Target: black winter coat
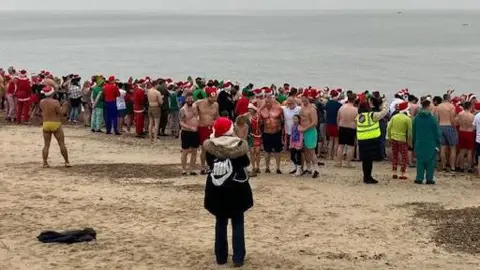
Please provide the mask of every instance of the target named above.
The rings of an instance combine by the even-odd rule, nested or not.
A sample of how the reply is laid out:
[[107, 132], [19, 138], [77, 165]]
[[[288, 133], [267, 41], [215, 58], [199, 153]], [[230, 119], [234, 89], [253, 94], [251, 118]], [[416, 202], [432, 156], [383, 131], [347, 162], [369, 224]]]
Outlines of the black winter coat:
[[[249, 181], [249, 177], [246, 169], [250, 163], [247, 154], [249, 150], [247, 142], [235, 137], [221, 137], [205, 141], [204, 146], [206, 150], [206, 160], [209, 167], [212, 172], [207, 176], [205, 192], [204, 206], [212, 215], [229, 218], [234, 216], [238, 213], [242, 213], [253, 207], [253, 197]], [[220, 167], [227, 168], [226, 170], [218, 169]]]

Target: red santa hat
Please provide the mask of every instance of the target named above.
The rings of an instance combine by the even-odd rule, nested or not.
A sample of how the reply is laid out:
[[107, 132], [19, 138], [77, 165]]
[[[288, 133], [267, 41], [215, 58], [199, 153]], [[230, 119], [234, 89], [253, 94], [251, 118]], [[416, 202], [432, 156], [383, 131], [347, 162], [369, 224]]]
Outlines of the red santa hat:
[[474, 108], [476, 109], [474, 110], [480, 111], [480, 102], [476, 102]]
[[211, 135], [211, 138], [217, 138], [223, 136], [232, 136], [234, 133], [234, 129], [233, 124], [231, 120], [225, 117], [219, 117], [214, 123], [213, 127], [213, 131]]
[[231, 90], [231, 89], [233, 86], [233, 84], [229, 81], [225, 81], [222, 86], [223, 89], [226, 90]]
[[207, 87], [206, 86], [205, 91], [208, 97], [213, 97], [217, 96], [217, 91], [216, 87]]
[[273, 95], [273, 91], [272, 89], [268, 87], [263, 87], [265, 88], [262, 88], [265, 95], [266, 96], [271, 96]]
[[22, 78], [26, 78], [27, 76], [27, 72], [24, 68], [23, 70], [21, 70], [19, 75], [21, 79]]
[[54, 90], [51, 86], [47, 85], [48, 86], [44, 86], [42, 91], [40, 92], [43, 94], [48, 97], [54, 94], [55, 91]]
[[254, 89], [253, 92], [256, 97], [257, 95], [257, 97], [262, 95], [263, 93], [263, 89], [262, 89], [256, 88], [258, 89]]
[[110, 83], [114, 83], [115, 81], [115, 77], [114, 76], [110, 76], [108, 79], [109, 84]]
[[330, 93], [330, 98], [333, 99], [337, 99], [339, 96], [339, 92], [336, 90], [331, 90]]
[[402, 102], [398, 104], [397, 105], [397, 109], [402, 113], [407, 112], [409, 109], [409, 103], [407, 102]]

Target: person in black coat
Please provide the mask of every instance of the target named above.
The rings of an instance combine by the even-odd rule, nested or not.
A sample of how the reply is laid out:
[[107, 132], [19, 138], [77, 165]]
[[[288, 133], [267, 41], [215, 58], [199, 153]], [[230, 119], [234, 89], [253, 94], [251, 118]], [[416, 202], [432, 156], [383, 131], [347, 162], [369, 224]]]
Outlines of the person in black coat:
[[224, 85], [224, 88], [220, 91], [218, 95], [217, 102], [219, 106], [219, 109], [220, 115], [227, 117], [233, 120], [234, 102], [231, 92], [231, 85], [227, 84], [229, 85]]
[[233, 260], [235, 267], [239, 267], [243, 266], [246, 252], [245, 248], [244, 229], [244, 212], [253, 207], [253, 197], [249, 181], [247, 169], [250, 163], [248, 156], [249, 148], [247, 142], [237, 137], [233, 137], [233, 122], [224, 116], [215, 121], [212, 134], [211, 139], [205, 141], [203, 145], [206, 150], [206, 160], [211, 172], [207, 177], [206, 183], [204, 205], [209, 212], [216, 217], [215, 242], [215, 251], [217, 263], [221, 265], [226, 264], [228, 259], [228, 249], [227, 232], [228, 220], [232, 219], [233, 235]]

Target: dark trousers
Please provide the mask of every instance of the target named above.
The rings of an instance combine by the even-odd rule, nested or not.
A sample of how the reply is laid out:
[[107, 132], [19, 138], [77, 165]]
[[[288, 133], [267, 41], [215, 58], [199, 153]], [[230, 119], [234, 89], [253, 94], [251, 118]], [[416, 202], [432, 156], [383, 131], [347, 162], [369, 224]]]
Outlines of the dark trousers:
[[168, 110], [163, 110], [162, 108], [160, 120], [158, 133], [159, 135], [162, 134], [162, 135], [165, 134], [165, 130], [168, 123]]
[[118, 116], [116, 104], [116, 101], [113, 101], [109, 102], [105, 102], [106, 123], [106, 131], [107, 133], [111, 133], [112, 125], [115, 133], [118, 133]]
[[362, 159], [362, 168], [364, 177], [364, 181], [367, 181], [373, 179], [372, 177], [373, 161], [372, 159]]
[[[245, 247], [244, 230], [244, 214], [239, 212], [235, 217], [231, 218], [232, 222], [232, 226], [233, 258], [234, 263], [240, 264], [244, 262], [246, 251]], [[215, 240], [215, 251], [217, 263], [222, 264], [226, 263], [228, 259], [228, 243], [227, 236], [228, 218], [220, 217], [216, 217]]]
[[290, 149], [291, 154], [290, 158], [294, 165], [302, 166], [301, 165], [301, 158], [302, 150], [294, 149]]

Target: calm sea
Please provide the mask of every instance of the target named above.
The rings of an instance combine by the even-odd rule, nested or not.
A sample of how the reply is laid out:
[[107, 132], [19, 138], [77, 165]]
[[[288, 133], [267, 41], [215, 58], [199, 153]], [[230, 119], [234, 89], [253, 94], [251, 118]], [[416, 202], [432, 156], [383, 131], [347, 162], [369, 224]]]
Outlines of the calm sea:
[[376, 89], [390, 93], [406, 86], [419, 93], [440, 93], [448, 87], [455, 87], [458, 92], [471, 92], [480, 89], [480, 12], [427, 12], [419, 11], [398, 13], [393, 11], [363, 12], [308, 12], [282, 13], [264, 12], [229, 15], [173, 14], [151, 13], [0, 13], [0, 66], [6, 67], [10, 65], [31, 70], [49, 69], [57, 74], [78, 73], [86, 77], [94, 73], [113, 74], [125, 79], [129, 76], [168, 76], [180, 81], [189, 75], [231, 79], [246, 83], [264, 84], [289, 82], [294, 85], [337, 86], [357, 90]]

